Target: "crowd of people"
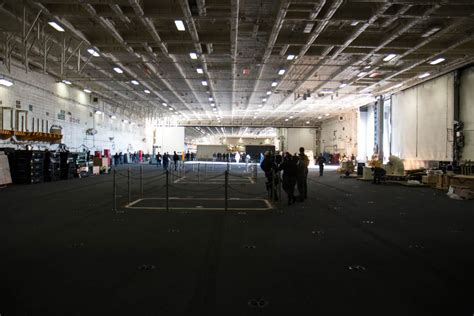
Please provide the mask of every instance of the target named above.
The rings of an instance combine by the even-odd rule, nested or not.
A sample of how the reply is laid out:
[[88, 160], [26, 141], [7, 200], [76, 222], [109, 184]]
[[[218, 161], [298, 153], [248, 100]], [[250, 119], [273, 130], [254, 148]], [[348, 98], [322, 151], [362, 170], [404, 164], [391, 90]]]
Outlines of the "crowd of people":
[[236, 152], [234, 153], [231, 152], [227, 153], [213, 153], [213, 161], [226, 162], [237, 162], [237, 163], [241, 162], [243, 163], [250, 162], [251, 158], [250, 155], [244, 152]]
[[[287, 152], [282, 155], [278, 154], [275, 155], [270, 152], [266, 152], [260, 166], [265, 173], [267, 190], [271, 199], [277, 201], [279, 198], [277, 190], [279, 179], [277, 175], [277, 171], [283, 171], [282, 180], [282, 187], [288, 197], [288, 205], [291, 205], [298, 201], [302, 202], [307, 199], [307, 182], [309, 159], [305, 153], [305, 148], [299, 148], [299, 153], [292, 155], [291, 153]], [[298, 191], [298, 197], [295, 193], [295, 186]]]

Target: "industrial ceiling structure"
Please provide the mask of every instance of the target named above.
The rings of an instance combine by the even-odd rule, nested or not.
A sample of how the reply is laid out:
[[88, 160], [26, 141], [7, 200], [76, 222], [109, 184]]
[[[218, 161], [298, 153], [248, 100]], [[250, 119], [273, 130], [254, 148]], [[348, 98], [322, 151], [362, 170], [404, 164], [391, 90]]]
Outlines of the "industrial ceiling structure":
[[1, 57], [9, 70], [13, 62], [22, 65], [26, 71], [44, 71], [65, 82], [114, 104], [122, 114], [161, 117], [174, 116], [182, 126], [316, 126], [321, 121], [342, 111], [372, 102], [376, 96], [402, 89], [473, 62], [474, 58], [474, 1], [467, 0], [228, 0], [5, 0], [0, 2], [0, 25]]

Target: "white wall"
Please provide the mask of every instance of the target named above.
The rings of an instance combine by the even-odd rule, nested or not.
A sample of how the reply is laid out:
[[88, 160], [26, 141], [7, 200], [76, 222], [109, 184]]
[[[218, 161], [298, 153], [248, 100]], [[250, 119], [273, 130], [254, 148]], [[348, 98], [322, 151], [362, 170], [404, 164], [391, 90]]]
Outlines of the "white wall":
[[291, 153], [295, 153], [299, 152], [299, 147], [304, 147], [305, 150], [315, 152], [316, 140], [316, 129], [312, 128], [288, 128], [287, 131], [286, 145], [287, 151]]
[[[341, 114], [327, 120], [323, 121], [321, 127], [320, 152], [327, 151], [325, 152], [345, 154], [348, 155], [357, 154], [357, 142], [358, 110], [353, 110]], [[342, 120], [339, 118], [342, 117]]]
[[392, 154], [408, 161], [448, 161], [452, 160], [452, 135], [454, 100], [454, 87], [453, 74], [451, 73], [406, 90], [392, 96]]
[[474, 160], [474, 66], [462, 72], [461, 76], [460, 95], [460, 119], [464, 124], [465, 145], [462, 152], [461, 160]]
[[[117, 115], [117, 120], [112, 120], [109, 116], [112, 112], [111, 106], [101, 101], [96, 104], [92, 103], [90, 95], [74, 87], [59, 83], [52, 76], [30, 71], [27, 75], [24, 70], [12, 65], [12, 72], [8, 74], [4, 67], [0, 65], [0, 74], [12, 78], [14, 85], [8, 88], [0, 86], [0, 106], [28, 111], [27, 131], [46, 131], [46, 120], [51, 128], [51, 125], [58, 125], [62, 127], [63, 143], [73, 150], [79, 146], [84, 145], [94, 150], [112, 149], [112, 153], [119, 152], [142, 150], [146, 153], [151, 151], [151, 139], [146, 135], [144, 122], [139, 122], [135, 125], [123, 123], [121, 119], [130, 119]], [[86, 136], [86, 129], [95, 128], [98, 133], [94, 136]], [[97, 108], [108, 113], [99, 115], [93, 113]], [[0, 146], [13, 146], [5, 141], [0, 141]], [[4, 129], [12, 127], [4, 124]], [[43, 130], [40, 129], [43, 120]], [[38, 129], [38, 119], [40, 123]], [[35, 122], [33, 127], [33, 118]]]

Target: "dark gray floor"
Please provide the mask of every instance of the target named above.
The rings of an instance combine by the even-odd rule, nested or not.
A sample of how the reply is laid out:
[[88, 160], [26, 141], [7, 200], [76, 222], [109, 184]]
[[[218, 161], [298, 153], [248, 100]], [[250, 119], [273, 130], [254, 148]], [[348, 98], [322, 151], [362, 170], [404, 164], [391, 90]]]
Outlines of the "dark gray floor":
[[[0, 261], [2, 293], [0, 300], [1, 316], [18, 315], [461, 315], [472, 316], [474, 311], [474, 209], [472, 201], [454, 201], [434, 189], [372, 184], [351, 179], [341, 179], [329, 171], [323, 178], [311, 172], [309, 183], [310, 197], [306, 202], [270, 211], [227, 212], [194, 210], [174, 212], [129, 210], [122, 214], [112, 213], [112, 179], [111, 175], [28, 186], [12, 186], [0, 190]], [[223, 184], [177, 184], [172, 185], [169, 196], [224, 197]], [[164, 179], [156, 169], [145, 166], [144, 197], [164, 197]], [[231, 183], [230, 196], [244, 198], [266, 197], [261, 179], [258, 184]], [[119, 184], [120, 206], [126, 199], [126, 183], [122, 169]], [[139, 181], [133, 177], [134, 200], [139, 197]]]

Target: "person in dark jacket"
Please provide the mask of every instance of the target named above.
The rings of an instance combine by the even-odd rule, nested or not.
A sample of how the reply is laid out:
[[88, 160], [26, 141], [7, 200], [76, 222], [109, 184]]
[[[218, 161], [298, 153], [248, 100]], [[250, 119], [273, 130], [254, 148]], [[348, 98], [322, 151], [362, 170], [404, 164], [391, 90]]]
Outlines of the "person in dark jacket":
[[300, 147], [299, 149], [299, 153], [297, 157], [297, 176], [296, 174], [297, 181], [297, 185], [299, 196], [299, 201], [303, 201], [308, 198], [307, 197], [307, 179], [308, 173], [309, 159], [304, 152], [305, 151], [304, 147]]
[[278, 183], [278, 179], [276, 176], [277, 167], [275, 163], [274, 158], [271, 153], [267, 151], [263, 160], [260, 165], [261, 169], [264, 171], [266, 179], [267, 179], [266, 184], [266, 188], [269, 193], [269, 197], [274, 201], [278, 200], [277, 190], [276, 188]]
[[162, 158], [162, 156], [159, 151], [156, 156], [157, 163], [157, 167], [161, 166]]
[[296, 200], [294, 193], [297, 180], [297, 159], [290, 154], [285, 152], [282, 163], [279, 165], [278, 170], [283, 170], [282, 183], [282, 188], [286, 193], [288, 197], [288, 205], [293, 205]]
[[166, 151], [163, 155], [163, 169], [166, 170], [168, 169], [169, 160], [169, 156], [167, 152]]
[[173, 158], [174, 165], [174, 169], [176, 172], [178, 165], [179, 157], [177, 153], [175, 152], [177, 151], [174, 151]]
[[320, 176], [323, 176], [324, 169], [324, 165], [326, 162], [326, 160], [322, 154], [320, 154], [318, 158], [317, 157], [316, 162], [319, 166], [319, 170]]

